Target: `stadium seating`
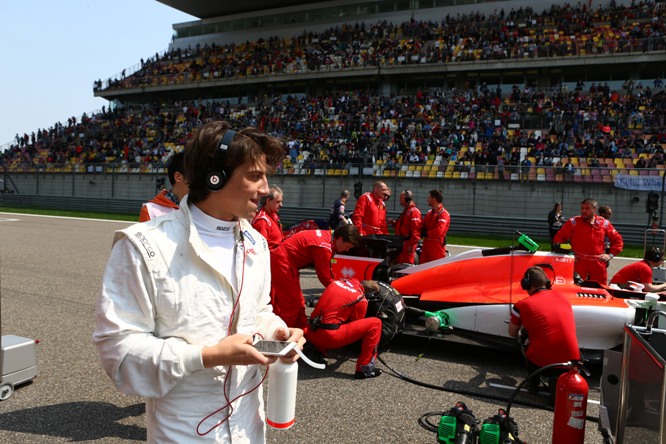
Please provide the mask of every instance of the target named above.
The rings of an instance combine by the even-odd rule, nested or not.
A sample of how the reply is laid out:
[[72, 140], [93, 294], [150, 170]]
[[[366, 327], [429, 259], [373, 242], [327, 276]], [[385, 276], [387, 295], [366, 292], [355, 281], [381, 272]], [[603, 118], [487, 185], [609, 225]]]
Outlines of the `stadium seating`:
[[[288, 135], [289, 142], [299, 141], [299, 148], [283, 161], [278, 173], [326, 176], [350, 175], [349, 167], [338, 169], [337, 164], [359, 164], [363, 159], [358, 147], [377, 149], [377, 159], [372, 168], [372, 175], [385, 178], [398, 177], [481, 180], [497, 180], [500, 174], [474, 170], [474, 161], [464, 160], [467, 171], [456, 170], [456, 160], [479, 152], [499, 139], [503, 152], [489, 155], [504, 158], [508, 166], [512, 147], [520, 147], [520, 158], [529, 158], [533, 166], [527, 179], [542, 182], [578, 181], [610, 184], [615, 174], [660, 175], [660, 170], [634, 170], [636, 159], [650, 160], [666, 148], [663, 126], [655, 128], [650, 122], [664, 122], [663, 103], [645, 91], [618, 91], [615, 106], [605, 103], [606, 92], [578, 91], [575, 97], [564, 90], [517, 87], [517, 94], [503, 94], [498, 109], [491, 105], [495, 91], [471, 90], [409, 92], [393, 98], [401, 105], [387, 108], [383, 98], [356, 91], [327, 92], [297, 99], [269, 97], [275, 113], [259, 98], [237, 105], [224, 103], [225, 115], [218, 112], [222, 104], [214, 101], [207, 106], [185, 101], [169, 105], [145, 104], [127, 106], [70, 121], [18, 138], [1, 157], [9, 171], [30, 171], [39, 165], [52, 174], [86, 171], [91, 164], [107, 164], [116, 171], [131, 173], [161, 173], [170, 154], [181, 150], [192, 131], [204, 121], [223, 118], [240, 127], [258, 123], [269, 133]], [[664, 31], [664, 7], [654, 11], [639, 4], [620, 9], [600, 7], [580, 15], [579, 6], [560, 5], [535, 16], [535, 27], [526, 21], [512, 30], [535, 42], [539, 54], [534, 54], [525, 43], [499, 49], [501, 53], [488, 56], [483, 48], [484, 34], [496, 32], [473, 15], [452, 18], [445, 28], [434, 22], [408, 22], [401, 31], [381, 39], [368, 37], [385, 31], [386, 23], [368, 24], [367, 39], [360, 46], [373, 56], [364, 62], [376, 67], [379, 58], [407, 45], [418, 53], [436, 41], [452, 47], [449, 59], [430, 60], [426, 55], [426, 63], [485, 62], [495, 59], [523, 57], [570, 57], [602, 52], [622, 52], [622, 32]], [[171, 85], [302, 72], [323, 66], [290, 56], [304, 52], [297, 39], [278, 38], [241, 44], [230, 53], [230, 46], [203, 47], [184, 54], [173, 52], [142, 63], [139, 71], [127, 77], [95, 86], [96, 91], [160, 85]], [[559, 106], [563, 120], [577, 123], [576, 140], [588, 140], [587, 145], [578, 148], [566, 134], [550, 134], [547, 124], [553, 109], [538, 109], [534, 104], [539, 100]], [[554, 164], [569, 157], [580, 174], [570, 177], [537, 165], [540, 152]], [[431, 156], [423, 165], [402, 163], [411, 137], [418, 141], [418, 149]], [[527, 128], [507, 123], [506, 110], [514, 109], [521, 118], [539, 120], [543, 127]], [[349, 62], [319, 46], [311, 46], [334, 58], [343, 70], [357, 68], [354, 47]], [[352, 27], [326, 31], [337, 38], [360, 39]], [[526, 135], [526, 131], [547, 134], [540, 149]], [[398, 61], [397, 56], [389, 63], [423, 63], [423, 53]], [[408, 123], [419, 120], [432, 125], [430, 131], [410, 129]], [[643, 116], [617, 115], [617, 109], [635, 110]], [[599, 127], [613, 121], [609, 134], [599, 135]], [[465, 111], [469, 102], [479, 107], [477, 115]], [[507, 171], [504, 175], [507, 180], [520, 180], [519, 174]], [[604, 152], [594, 152], [595, 141], [603, 140]], [[385, 163], [390, 158], [401, 170], [388, 170]], [[599, 171], [589, 166], [595, 155], [602, 167]], [[499, 128], [506, 131], [501, 137], [486, 135], [486, 129], [494, 135]], [[471, 127], [477, 131], [478, 141], [470, 142]], [[567, 17], [567, 33], [561, 30], [562, 17]], [[618, 146], [614, 152], [606, 146], [611, 139]], [[343, 124], [358, 118], [358, 127]], [[470, 23], [475, 23], [477, 32], [469, 34]], [[331, 128], [323, 129], [314, 122], [325, 122]], [[238, 67], [223, 72], [219, 65]], [[634, 20], [610, 20], [630, 15]], [[383, 140], [379, 128], [388, 128]], [[421, 111], [433, 104], [431, 114]], [[304, 145], [314, 154], [305, 156]], [[294, 59], [287, 64], [279, 56]], [[193, 61], [197, 63], [197, 73], [191, 69]], [[602, 101], [608, 108], [596, 109]], [[394, 141], [394, 137], [404, 135], [404, 140]], [[650, 127], [644, 138], [641, 129]], [[559, 44], [561, 53], [552, 53]], [[429, 137], [437, 143], [428, 146]], [[665, 167], [661, 159], [656, 168]], [[428, 35], [426, 44], [419, 39]], [[260, 121], [257, 116], [271, 116]], [[656, 46], [649, 51], [665, 49]], [[654, 42], [663, 45], [663, 38]]]

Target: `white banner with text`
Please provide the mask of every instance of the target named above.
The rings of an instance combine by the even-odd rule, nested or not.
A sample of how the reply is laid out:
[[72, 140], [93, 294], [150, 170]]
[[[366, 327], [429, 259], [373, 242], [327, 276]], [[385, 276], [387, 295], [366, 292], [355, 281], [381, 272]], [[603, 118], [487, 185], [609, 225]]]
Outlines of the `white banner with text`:
[[662, 188], [663, 177], [659, 176], [639, 176], [620, 174], [616, 174], [614, 180], [615, 187], [629, 190], [646, 191], [655, 191], [660, 192]]

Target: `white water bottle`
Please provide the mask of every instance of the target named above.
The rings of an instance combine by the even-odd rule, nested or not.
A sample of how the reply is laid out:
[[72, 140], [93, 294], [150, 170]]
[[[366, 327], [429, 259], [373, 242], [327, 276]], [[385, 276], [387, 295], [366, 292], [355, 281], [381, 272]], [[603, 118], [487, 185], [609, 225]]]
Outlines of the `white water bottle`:
[[298, 367], [298, 362], [286, 363], [278, 360], [269, 366], [268, 375], [268, 393], [266, 423], [271, 427], [278, 429], [287, 429], [294, 425], [295, 419], [295, 411], [297, 387]]

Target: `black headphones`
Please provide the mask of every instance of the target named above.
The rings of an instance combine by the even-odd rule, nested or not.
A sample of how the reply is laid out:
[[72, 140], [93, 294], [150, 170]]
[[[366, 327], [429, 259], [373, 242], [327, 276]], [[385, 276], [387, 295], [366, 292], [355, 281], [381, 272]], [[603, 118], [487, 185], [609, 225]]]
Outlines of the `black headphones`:
[[652, 247], [646, 252], [645, 259], [646, 259], [653, 262], [659, 262], [661, 261], [663, 257], [663, 253], [660, 249], [656, 247]]
[[[521, 288], [526, 291], [530, 290], [531, 288], [531, 277], [533, 272], [531, 268], [527, 270], [526, 271], [523, 277], [520, 282]], [[552, 286], [550, 279], [546, 276], [545, 279], [546, 279], [545, 284], [546, 289], [550, 290]]]
[[407, 189], [407, 190], [404, 191], [405, 195], [405, 202], [407, 203], [411, 203], [413, 200], [413, 195], [412, 191], [411, 191]]
[[229, 147], [236, 133], [235, 131], [228, 129], [224, 134], [220, 143], [214, 154], [212, 164], [206, 175], [206, 186], [211, 191], [218, 191], [223, 188], [228, 178], [227, 172], [224, 166], [224, 158]]

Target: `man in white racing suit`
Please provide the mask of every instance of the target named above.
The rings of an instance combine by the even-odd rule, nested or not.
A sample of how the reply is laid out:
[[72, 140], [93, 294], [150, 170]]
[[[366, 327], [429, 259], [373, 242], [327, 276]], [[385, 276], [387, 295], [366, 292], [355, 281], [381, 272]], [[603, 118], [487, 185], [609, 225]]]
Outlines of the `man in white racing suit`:
[[[97, 324], [93, 337], [106, 372], [123, 393], [146, 397], [147, 442], [172, 443], [206, 442], [225, 443], [265, 443], [264, 411], [261, 385], [267, 366], [276, 359], [262, 355], [252, 346], [253, 336], [298, 342], [301, 349], [304, 341], [301, 329], [289, 329], [273, 312], [270, 303], [270, 279], [269, 252], [265, 239], [246, 222], [257, 212], [259, 199], [268, 193], [267, 172], [282, 156], [282, 143], [250, 127], [235, 133], [226, 122], [212, 122], [203, 126], [186, 145], [185, 174], [190, 184], [190, 194], [181, 201], [181, 210], [117, 232], [105, 272], [96, 311]], [[296, 360], [297, 355], [281, 359]]]

